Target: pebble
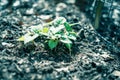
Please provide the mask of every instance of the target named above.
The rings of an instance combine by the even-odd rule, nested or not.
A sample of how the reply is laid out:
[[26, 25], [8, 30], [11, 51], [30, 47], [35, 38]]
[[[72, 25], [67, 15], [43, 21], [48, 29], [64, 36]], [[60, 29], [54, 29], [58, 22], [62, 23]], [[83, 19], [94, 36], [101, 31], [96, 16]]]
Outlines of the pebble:
[[8, 4], [8, 0], [1, 0], [0, 2], [0, 6], [3, 6]]
[[66, 0], [67, 3], [74, 4], [76, 0]]
[[16, 46], [14, 44], [5, 42], [2, 42], [2, 45], [6, 47], [10, 47], [9, 48]]
[[0, 50], [3, 50], [4, 48], [4, 46], [2, 45], [0, 45]]
[[118, 14], [120, 14], [120, 11], [118, 9], [114, 9], [113, 13], [114, 15], [113, 14], [112, 18], [117, 19], [120, 17]]
[[77, 71], [74, 66], [70, 66], [69, 71], [72, 73]]
[[33, 14], [34, 14], [34, 9], [32, 7], [30, 10], [29, 8], [26, 12], [26, 14], [30, 15]]
[[55, 69], [59, 72], [63, 71], [67, 72], [69, 71], [68, 68], [68, 67], [61, 67], [63, 68]]
[[16, 0], [18, 1], [15, 1], [15, 4], [14, 2], [13, 7], [16, 7], [20, 5], [20, 1]]
[[18, 64], [22, 64], [24, 61], [24, 59], [22, 59], [18, 61]]
[[112, 75], [119, 77], [120, 77], [120, 71], [116, 70], [112, 72]]
[[15, 63], [13, 63], [9, 66], [8, 70], [14, 72], [21, 72], [23, 70]]
[[61, 11], [66, 8], [67, 8], [67, 5], [64, 3], [59, 3], [58, 5], [57, 3], [56, 11]]
[[50, 19], [53, 15], [40, 15], [40, 17], [42, 20], [46, 20]]

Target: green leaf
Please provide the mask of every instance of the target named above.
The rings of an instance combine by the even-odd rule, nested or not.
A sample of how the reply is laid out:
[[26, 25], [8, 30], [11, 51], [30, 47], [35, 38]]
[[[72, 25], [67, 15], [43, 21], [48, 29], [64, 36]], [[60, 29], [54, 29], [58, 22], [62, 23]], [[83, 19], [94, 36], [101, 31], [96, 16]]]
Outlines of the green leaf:
[[71, 50], [72, 44], [66, 43], [68, 44], [65, 44], [66, 47], [70, 50]]
[[66, 19], [63, 17], [59, 17], [57, 18], [52, 22], [56, 25], [60, 25], [64, 23], [65, 21], [66, 23]]
[[40, 30], [34, 29], [33, 32], [36, 34], [38, 34], [42, 31]]
[[68, 32], [72, 31], [72, 29], [70, 25], [68, 24], [70, 23], [65, 22], [64, 25], [66, 29]]
[[48, 46], [49, 46], [51, 50], [55, 48], [57, 46], [58, 42], [59, 41], [55, 40], [51, 39], [50, 41], [49, 39]]

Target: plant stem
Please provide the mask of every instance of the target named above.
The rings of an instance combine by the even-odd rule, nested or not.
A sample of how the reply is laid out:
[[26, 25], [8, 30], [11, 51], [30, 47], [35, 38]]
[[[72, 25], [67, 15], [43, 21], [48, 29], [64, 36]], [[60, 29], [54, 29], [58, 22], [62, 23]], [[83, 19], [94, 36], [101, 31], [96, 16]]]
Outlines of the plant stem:
[[76, 23], [70, 24], [70, 26], [74, 26], [80, 24], [80, 22]]

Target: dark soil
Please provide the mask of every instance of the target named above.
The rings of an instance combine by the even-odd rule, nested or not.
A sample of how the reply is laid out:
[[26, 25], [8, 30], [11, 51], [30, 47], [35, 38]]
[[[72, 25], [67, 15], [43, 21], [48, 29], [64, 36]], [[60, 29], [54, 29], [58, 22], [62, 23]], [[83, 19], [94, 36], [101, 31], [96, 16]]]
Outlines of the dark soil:
[[[73, 0], [64, 0], [66, 1], [59, 0], [61, 1], [53, 0], [0, 0], [0, 80], [120, 80], [120, 25], [117, 25], [114, 23], [116, 20], [105, 21], [104, 17], [101, 23], [101, 27], [96, 31], [93, 27], [91, 23], [92, 23], [90, 18], [85, 16], [89, 16], [89, 14], [85, 13], [85, 11], [82, 12], [82, 9], [76, 6], [74, 2], [70, 2]], [[64, 47], [64, 45], [58, 45], [57, 48], [52, 51], [50, 50], [46, 47], [44, 47], [42, 43], [36, 40], [36, 46], [32, 43], [26, 44], [26, 45], [21, 42], [16, 41], [19, 37], [26, 33], [26, 29], [31, 26], [40, 24], [42, 22], [48, 22], [53, 20], [57, 16], [61, 16], [66, 18], [69, 23], [72, 23], [81, 22], [81, 24], [73, 26], [73, 29], [78, 32], [80, 32], [79, 36], [75, 42], [72, 48], [72, 54], [69, 53], [69, 50]], [[112, 26], [107, 26], [110, 22]], [[120, 9], [119, 12], [120, 13]]]

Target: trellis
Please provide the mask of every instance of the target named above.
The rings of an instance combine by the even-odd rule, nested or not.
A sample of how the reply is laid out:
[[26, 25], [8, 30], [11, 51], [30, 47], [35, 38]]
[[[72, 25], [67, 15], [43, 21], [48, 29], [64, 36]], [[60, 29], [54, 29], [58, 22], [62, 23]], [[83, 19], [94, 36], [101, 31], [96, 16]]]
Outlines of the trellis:
[[[92, 13], [94, 16], [93, 16], [95, 18], [94, 26], [97, 29], [99, 27], [100, 17], [101, 17], [101, 15], [104, 15], [105, 14], [107, 18], [112, 19], [112, 17], [114, 14], [113, 14], [114, 9], [117, 9], [120, 10], [120, 4], [118, 5], [115, 4], [117, 2], [117, 0], [94, 0], [92, 4], [92, 9], [93, 10]], [[104, 8], [107, 8], [107, 9], [105, 9], [105, 11], [104, 11]], [[120, 2], [120, 1], [118, 0]], [[106, 11], [106, 10], [108, 10]], [[95, 15], [94, 15], [95, 14]]]

